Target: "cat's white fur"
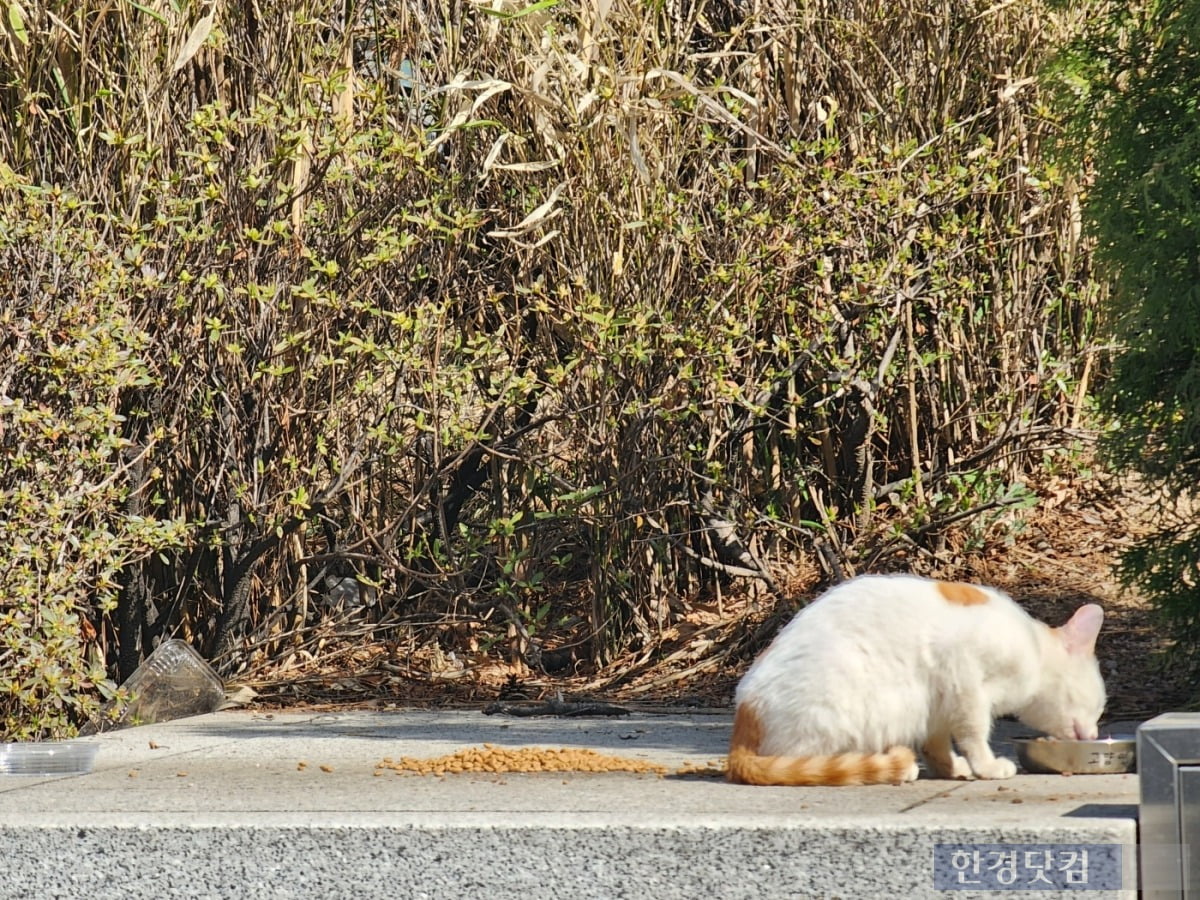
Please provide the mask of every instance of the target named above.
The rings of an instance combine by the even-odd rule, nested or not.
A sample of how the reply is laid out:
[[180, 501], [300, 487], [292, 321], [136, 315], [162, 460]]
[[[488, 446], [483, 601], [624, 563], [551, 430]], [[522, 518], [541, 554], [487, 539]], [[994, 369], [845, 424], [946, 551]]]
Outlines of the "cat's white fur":
[[1066, 625], [1055, 629], [1033, 619], [1003, 592], [988, 588], [897, 575], [858, 577], [835, 587], [797, 614], [749, 669], [735, 692], [738, 714], [730, 757], [730, 779], [754, 783], [815, 784], [914, 780], [918, 773], [910, 748], [921, 748], [933, 773], [942, 777], [1008, 778], [1015, 773], [1015, 764], [992, 753], [989, 738], [994, 717], [1013, 713], [1024, 723], [1059, 739], [1093, 738], [1105, 703], [1105, 689], [1093, 648], [1104, 615], [1097, 604], [1082, 605]]

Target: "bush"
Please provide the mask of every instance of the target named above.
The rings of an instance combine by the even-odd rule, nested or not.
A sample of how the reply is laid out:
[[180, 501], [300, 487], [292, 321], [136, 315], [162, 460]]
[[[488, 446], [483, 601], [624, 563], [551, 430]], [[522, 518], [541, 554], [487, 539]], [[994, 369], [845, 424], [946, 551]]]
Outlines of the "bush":
[[1091, 159], [1095, 177], [1085, 208], [1100, 267], [1112, 286], [1105, 324], [1119, 347], [1100, 399], [1111, 424], [1102, 444], [1113, 467], [1137, 472], [1162, 501], [1162, 529], [1134, 546], [1122, 559], [1122, 577], [1155, 602], [1171, 624], [1181, 652], [1200, 664], [1200, 573], [1197, 568], [1199, 537], [1193, 508], [1200, 484], [1200, 405], [1197, 400], [1200, 377], [1200, 290], [1194, 265], [1200, 256], [1200, 226], [1195, 212], [1200, 204], [1200, 137], [1195, 106], [1200, 84], [1200, 2], [1095, 5], [1092, 28], [1058, 64], [1064, 97], [1074, 111], [1074, 155]]
[[[24, 21], [0, 101], [14, 118], [3, 149], [25, 183], [72, 184], [100, 220], [104, 254], [126, 265], [126, 313], [151, 377], [122, 385], [115, 402], [141, 465], [125, 472], [136, 516], [187, 525], [181, 544], [128, 566], [108, 632], [110, 665], [123, 676], [168, 631], [193, 640], [225, 670], [318, 653], [339, 626], [326, 584], [352, 578], [387, 628], [417, 621], [505, 622], [523, 659], [538, 664], [539, 630], [571, 592], [585, 592], [588, 654], [600, 663], [631, 644], [651, 644], [687, 598], [723, 591], [734, 576], [774, 586], [797, 555], [813, 556], [834, 572], [881, 566], [893, 555], [935, 550], [950, 524], [1026, 503], [1022, 477], [1079, 413], [1091, 306], [1072, 238], [1073, 185], [1037, 154], [1052, 125], [1032, 78], [1053, 36], [1038, 9], [948, 0], [937, 9], [896, 0], [845, 18], [816, 3], [754, 17], [738, 4], [584, 9], [570, 4], [430, 7], [367, 2], [340, 20], [319, 4], [218, 3], [211, 17], [52, 2]], [[64, 80], [54, 67], [86, 55], [59, 23], [88, 23], [90, 57]]]
[[153, 445], [136, 446], [124, 434], [126, 420], [117, 411], [122, 394], [153, 381], [144, 356], [148, 337], [131, 322], [127, 290], [131, 273], [125, 262], [106, 252], [91, 216], [77, 198], [57, 190], [35, 189], [8, 174], [0, 185], [0, 261], [14, 289], [0, 313], [0, 354], [6, 361], [0, 376], [0, 444], [6, 464], [0, 472], [0, 656], [0, 737], [43, 738], [66, 733], [95, 712], [99, 698], [113, 694], [98, 636], [106, 631], [119, 596], [121, 570], [154, 550], [180, 543], [180, 524], [128, 515], [129, 475]]

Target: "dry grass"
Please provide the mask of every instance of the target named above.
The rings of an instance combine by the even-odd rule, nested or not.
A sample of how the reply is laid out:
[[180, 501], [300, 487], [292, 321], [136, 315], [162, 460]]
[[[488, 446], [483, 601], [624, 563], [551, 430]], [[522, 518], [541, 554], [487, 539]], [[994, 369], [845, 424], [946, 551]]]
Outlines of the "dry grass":
[[[52, 184], [39, 214], [8, 204], [5, 217], [70, 218], [114, 275], [109, 298], [140, 330], [152, 379], [113, 398], [140, 464], [124, 473], [125, 515], [188, 522], [187, 541], [126, 569], [117, 611], [82, 610], [98, 627], [97, 652], [124, 673], [167, 631], [192, 639], [227, 671], [316, 664], [362, 639], [387, 639], [404, 666], [418, 659], [401, 648], [438, 648], [442, 673], [505, 648], [538, 669], [545, 631], [572, 632], [581, 659], [637, 661], [684, 621], [693, 601], [723, 603], [735, 578], [783, 591], [796, 567], [835, 576], [938, 550], [956, 528], [986, 526], [1022, 499], [1023, 475], [1072, 441], [1086, 411], [1093, 298], [1078, 237], [1075, 182], [1040, 156], [1054, 128], [1035, 80], [1040, 63], [1071, 26], [1045, 4], [927, 3], [665, 4], [366, 3], [341, 7], [218, 0], [199, 9], [86, 1], [32, 4], [0, 43], [0, 177], [27, 197]], [[72, 283], [45, 292], [69, 247], [33, 256], [6, 242], [17, 326], [51, 314]], [[328, 579], [357, 578], [369, 606], [331, 606]], [[18, 373], [0, 373], [6, 392], [33, 392]]]

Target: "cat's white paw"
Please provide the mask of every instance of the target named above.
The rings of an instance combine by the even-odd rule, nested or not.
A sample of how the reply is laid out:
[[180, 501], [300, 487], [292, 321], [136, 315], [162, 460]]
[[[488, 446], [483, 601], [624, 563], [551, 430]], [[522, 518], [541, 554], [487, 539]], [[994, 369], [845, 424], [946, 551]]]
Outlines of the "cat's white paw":
[[955, 779], [964, 779], [968, 780], [973, 778], [974, 774], [970, 765], [965, 758], [955, 755], [952, 759], [952, 766], [951, 777]]
[[914, 761], [906, 772], [902, 777], [902, 783], [909, 782], [913, 782], [918, 780], [920, 768], [918, 764]]
[[1005, 779], [1013, 777], [1016, 773], [1017, 767], [1013, 761], [1003, 758], [995, 758], [973, 767], [976, 776], [983, 779]]

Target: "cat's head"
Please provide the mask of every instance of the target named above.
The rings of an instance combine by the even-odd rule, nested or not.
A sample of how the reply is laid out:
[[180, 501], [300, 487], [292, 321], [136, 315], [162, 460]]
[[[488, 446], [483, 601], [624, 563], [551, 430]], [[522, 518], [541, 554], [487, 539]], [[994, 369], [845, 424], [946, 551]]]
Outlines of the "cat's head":
[[1059, 739], [1094, 739], [1098, 732], [1098, 721], [1106, 703], [1105, 688], [1095, 653], [1095, 644], [1103, 619], [1102, 608], [1094, 603], [1080, 607], [1064, 626], [1047, 629], [1048, 637], [1044, 655], [1041, 683], [1030, 703], [1018, 713], [1020, 721]]

